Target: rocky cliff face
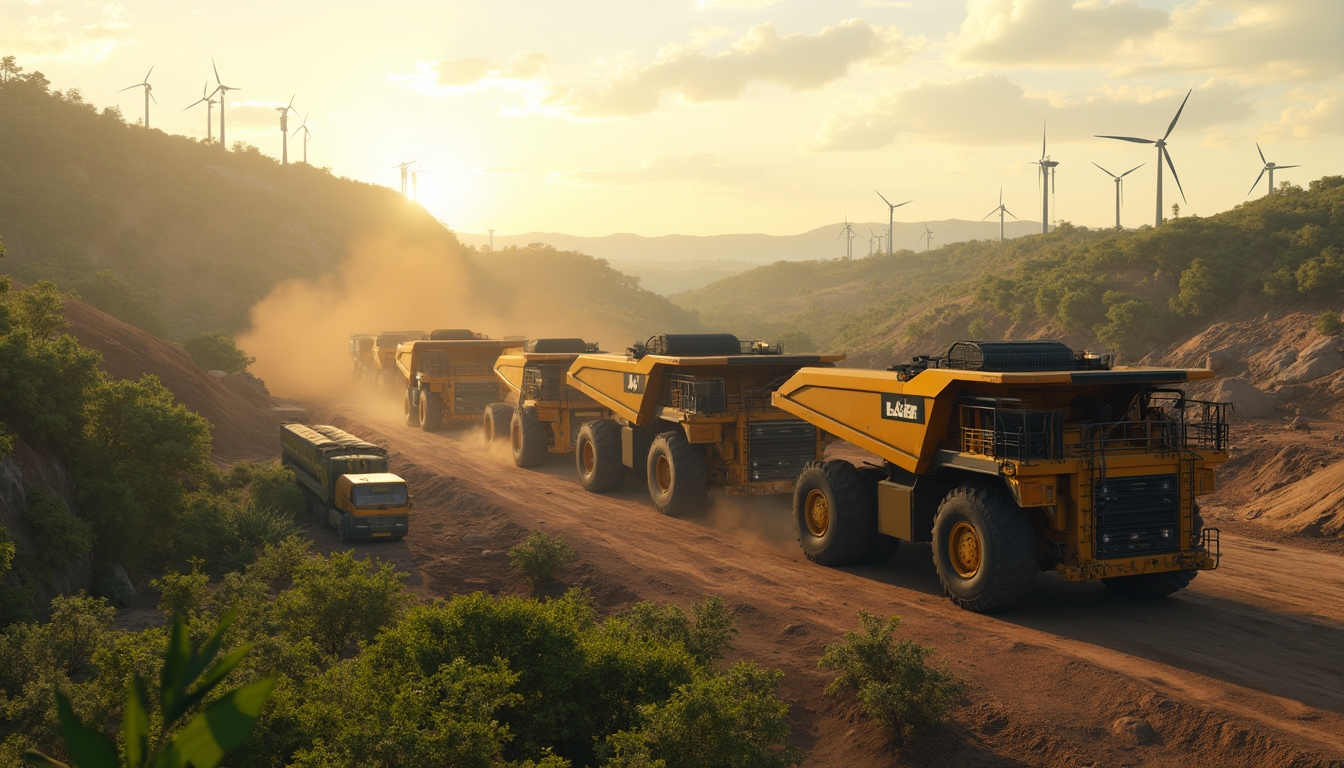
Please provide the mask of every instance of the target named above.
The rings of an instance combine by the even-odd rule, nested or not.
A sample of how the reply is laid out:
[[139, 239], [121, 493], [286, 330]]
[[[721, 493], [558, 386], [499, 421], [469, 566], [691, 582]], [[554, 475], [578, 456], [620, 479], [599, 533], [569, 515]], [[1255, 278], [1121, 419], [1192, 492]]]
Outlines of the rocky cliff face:
[[[64, 465], [53, 453], [44, 449], [36, 449], [19, 439], [13, 451], [0, 462], [0, 525], [6, 529], [20, 551], [33, 551], [34, 543], [30, 530], [24, 519], [28, 506], [26, 497], [29, 491], [36, 490], [63, 501], [67, 510], [74, 514], [74, 491]], [[73, 563], [55, 570], [49, 583], [41, 585], [39, 598], [45, 601], [57, 595], [69, 595], [91, 587], [92, 570], [90, 558], [86, 555]]]

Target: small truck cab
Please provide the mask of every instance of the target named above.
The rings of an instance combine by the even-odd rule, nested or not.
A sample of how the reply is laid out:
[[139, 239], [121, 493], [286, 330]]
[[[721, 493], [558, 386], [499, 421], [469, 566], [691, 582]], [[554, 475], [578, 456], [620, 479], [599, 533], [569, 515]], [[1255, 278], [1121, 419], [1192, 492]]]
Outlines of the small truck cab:
[[317, 528], [335, 527], [342, 542], [364, 539], [402, 539], [408, 532], [411, 503], [405, 480], [389, 472], [387, 450], [333, 426], [286, 423], [280, 429], [282, 464], [293, 472]]
[[334, 527], [347, 526], [350, 530], [347, 537], [354, 539], [400, 538], [405, 536], [411, 506], [405, 481], [395, 474], [381, 472], [365, 474], [346, 474], [338, 476], [335, 487], [336, 508], [329, 508], [327, 524]]

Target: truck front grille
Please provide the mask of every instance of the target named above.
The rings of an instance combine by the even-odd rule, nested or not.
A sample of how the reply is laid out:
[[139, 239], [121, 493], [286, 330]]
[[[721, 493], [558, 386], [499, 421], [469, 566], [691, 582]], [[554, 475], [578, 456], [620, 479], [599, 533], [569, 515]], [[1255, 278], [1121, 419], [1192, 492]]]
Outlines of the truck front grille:
[[1096, 526], [1096, 553], [1099, 558], [1130, 556], [1165, 552], [1178, 550], [1180, 499], [1177, 475], [1152, 475], [1148, 476], [1098, 479], [1094, 487]]
[[764, 481], [795, 480], [808, 464], [816, 459], [816, 430], [814, 426], [799, 419], [749, 422], [748, 427], [748, 464], [749, 480], [753, 482]]
[[492, 382], [457, 382], [454, 387], [454, 416], [460, 416], [483, 413], [486, 406], [490, 404], [500, 402], [499, 384]]

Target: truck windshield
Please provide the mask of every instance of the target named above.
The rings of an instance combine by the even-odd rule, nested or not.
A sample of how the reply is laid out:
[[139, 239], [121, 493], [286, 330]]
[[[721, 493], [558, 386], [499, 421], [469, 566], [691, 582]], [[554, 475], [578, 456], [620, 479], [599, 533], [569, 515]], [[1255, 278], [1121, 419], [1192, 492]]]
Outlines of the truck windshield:
[[356, 485], [353, 489], [353, 502], [357, 507], [386, 505], [397, 506], [404, 506], [407, 502], [407, 490], [405, 484], [390, 483], [378, 484]]

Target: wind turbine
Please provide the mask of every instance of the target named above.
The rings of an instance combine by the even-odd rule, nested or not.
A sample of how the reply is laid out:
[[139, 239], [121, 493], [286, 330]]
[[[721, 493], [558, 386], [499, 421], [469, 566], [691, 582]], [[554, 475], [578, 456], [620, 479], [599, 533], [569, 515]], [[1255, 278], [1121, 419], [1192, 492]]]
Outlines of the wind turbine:
[[311, 131], [306, 126], [308, 117], [308, 113], [304, 113], [302, 124], [294, 131], [297, 133], [302, 130], [303, 134], [303, 163], [308, 164], [306, 148]]
[[926, 252], [930, 250], [931, 242], [934, 233], [928, 228], [926, 222], [924, 225], [924, 233], [920, 236], [919, 240], [924, 242]]
[[869, 256], [871, 256], [880, 249], [882, 242], [882, 236], [875, 233], [870, 227], [870, 236], [869, 240], [870, 248]]
[[422, 168], [417, 169], [412, 169], [410, 173], [412, 196], [412, 201], [418, 201], [418, 173], [429, 173], [428, 171]]
[[400, 169], [400, 189], [402, 194], [406, 196], [408, 189], [408, 182], [410, 169], [420, 161], [414, 160], [400, 163], [393, 167]]
[[213, 106], [218, 102], [213, 98], [216, 91], [212, 91], [207, 94], [208, 80], [203, 84], [202, 97], [182, 110], [185, 111], [201, 103], [206, 103], [207, 107], [207, 144], [213, 140], [213, 131], [212, 118]]
[[1178, 185], [1183, 201], [1186, 201], [1178, 176], [1166, 147], [1166, 140], [1172, 132], [1193, 89], [1191, 89], [1181, 104], [1163, 137], [1158, 140], [1151, 140], [1133, 137], [1115, 136], [1096, 136], [1098, 137], [1126, 141], [1135, 143], [1155, 145], [1158, 153], [1157, 172], [1156, 211], [1155, 227], [1161, 226], [1163, 219], [1162, 177], [1163, 173], [1162, 168], [1164, 159]]
[[849, 223], [846, 216], [845, 226], [836, 238], [846, 237], [847, 251], [846, 260], [852, 260], [852, 245], [853, 239], [857, 236], [852, 227], [852, 223]]
[[217, 84], [216, 92], [220, 94], [221, 120], [221, 137], [220, 142], [225, 151], [227, 151], [226, 132], [226, 106], [227, 92], [233, 90], [240, 90], [240, 88], [224, 85], [220, 80], [216, 64], [212, 58], [212, 68], [214, 72]]
[[1271, 194], [1275, 192], [1274, 179], [1274, 173], [1276, 169], [1283, 169], [1300, 167], [1300, 165], [1277, 165], [1266, 160], [1257, 142], [1256, 147], [1261, 159], [1264, 164], [1259, 175], [1248, 192], [1247, 198], [1260, 181], [1260, 179], [1268, 171], [1268, 189], [1266, 194]]
[[908, 200], [902, 203], [893, 205], [879, 192], [874, 190], [889, 208], [889, 225], [887, 235], [888, 254], [893, 251], [892, 239], [894, 220], [894, 209], [903, 206], [914, 200]]
[[1001, 243], [1005, 241], [1004, 228], [1004, 215], [1012, 216], [1015, 220], [1019, 219], [1009, 211], [1003, 203], [1002, 196], [1002, 187], [1001, 187], [999, 199], [999, 205], [984, 217], [982, 217], [982, 221], [998, 212], [1000, 220], [1000, 235]]
[[1144, 165], [1143, 163], [1117, 176], [1093, 161], [1094, 165], [1107, 174], [1113, 179], [1116, 186], [1116, 229], [1122, 229], [1120, 216], [1123, 194], [1123, 178]]
[[145, 106], [144, 128], [149, 129], [150, 100], [153, 99], [155, 104], [157, 104], [157, 98], [152, 96], [152, 86], [149, 82], [148, 79], [154, 67], [153, 64], [141, 83], [131, 85], [118, 91], [121, 92], [138, 87], [144, 88]]
[[1040, 174], [1038, 178], [1038, 186], [1042, 191], [1042, 234], [1049, 234], [1049, 195], [1054, 192], [1055, 169], [1060, 163], [1051, 159], [1046, 153], [1046, 130], [1045, 123], [1043, 123], [1042, 155], [1040, 159], [1031, 163], [1040, 166]]
[[284, 107], [277, 107], [276, 109], [280, 114], [280, 129], [282, 133], [282, 164], [287, 164], [287, 145], [288, 131], [287, 122], [289, 113], [292, 111], [298, 115], [297, 111], [293, 109], [292, 104], [296, 94], [293, 94], [289, 103]]

